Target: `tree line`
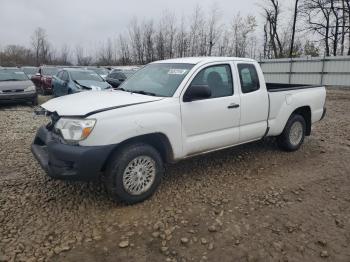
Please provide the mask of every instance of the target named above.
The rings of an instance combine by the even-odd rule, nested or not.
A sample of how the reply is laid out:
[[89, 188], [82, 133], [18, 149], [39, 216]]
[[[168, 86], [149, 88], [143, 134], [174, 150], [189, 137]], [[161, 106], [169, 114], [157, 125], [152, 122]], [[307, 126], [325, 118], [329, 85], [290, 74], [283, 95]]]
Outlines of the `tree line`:
[[[321, 52], [326, 56], [350, 55], [350, 0], [294, 0], [294, 7], [292, 12], [291, 29], [287, 30], [280, 26], [283, 20], [282, 8], [279, 0], [266, 0], [266, 4], [263, 8], [265, 21], [264, 28], [264, 39], [263, 54], [264, 58], [298, 57], [305, 53], [314, 56], [318, 56]], [[304, 50], [302, 50], [303, 43], [303, 39], [307, 39], [304, 45]], [[296, 41], [296, 33], [300, 37]]]
[[195, 56], [230, 56], [260, 58], [279, 58], [290, 57], [330, 55], [350, 55], [350, 0], [294, 0], [292, 9], [282, 5], [282, 0], [265, 0], [260, 7], [264, 22], [260, 27], [257, 17], [253, 15], [232, 14], [230, 21], [223, 21], [221, 10], [214, 3], [207, 12], [198, 4], [193, 10], [190, 15], [177, 17], [174, 12], [164, 11], [160, 19], [151, 18], [140, 21], [135, 17], [131, 20], [127, 29], [114, 38], [107, 38], [99, 48], [93, 52], [80, 45], [73, 47], [65, 45], [58, 50], [50, 43], [45, 29], [39, 27], [33, 33], [30, 40], [30, 47], [15, 45], [8, 45], [0, 51], [0, 64], [4, 66], [50, 64], [68, 65], [72, 64], [83, 65], [114, 65], [145, 64], [152, 61], [178, 57]]

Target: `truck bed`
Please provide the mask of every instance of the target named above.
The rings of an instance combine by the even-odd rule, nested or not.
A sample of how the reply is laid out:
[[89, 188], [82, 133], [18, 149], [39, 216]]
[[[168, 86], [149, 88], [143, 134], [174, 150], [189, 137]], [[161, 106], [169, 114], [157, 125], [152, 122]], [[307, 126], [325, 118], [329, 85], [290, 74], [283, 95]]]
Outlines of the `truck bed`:
[[273, 83], [266, 83], [266, 87], [269, 93], [270, 92], [277, 92], [284, 91], [301, 89], [314, 88], [320, 87], [321, 86], [314, 85], [296, 84], [291, 84]]
[[280, 135], [288, 119], [295, 109], [303, 107], [310, 107], [311, 121], [313, 123], [320, 120], [324, 111], [324, 107], [326, 95], [326, 90], [324, 86], [302, 85], [278, 84], [267, 84], [268, 88], [268, 93], [270, 106], [269, 111], [268, 121], [270, 129], [268, 135], [273, 136]]

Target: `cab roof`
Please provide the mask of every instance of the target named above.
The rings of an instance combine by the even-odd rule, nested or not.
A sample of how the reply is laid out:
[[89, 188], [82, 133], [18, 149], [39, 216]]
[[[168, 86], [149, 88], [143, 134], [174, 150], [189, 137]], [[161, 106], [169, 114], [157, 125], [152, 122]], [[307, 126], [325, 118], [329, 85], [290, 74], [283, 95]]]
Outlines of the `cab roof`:
[[163, 60], [153, 62], [156, 63], [180, 63], [195, 64], [204, 63], [217, 62], [234, 61], [238, 61], [255, 62], [255, 60], [247, 58], [231, 57], [185, 57], [183, 58], [178, 58]]

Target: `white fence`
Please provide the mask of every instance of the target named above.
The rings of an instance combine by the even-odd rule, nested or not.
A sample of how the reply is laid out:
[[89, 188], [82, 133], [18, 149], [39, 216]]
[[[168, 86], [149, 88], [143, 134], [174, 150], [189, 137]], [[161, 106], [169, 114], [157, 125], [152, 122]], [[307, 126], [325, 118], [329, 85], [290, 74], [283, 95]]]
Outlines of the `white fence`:
[[267, 82], [281, 83], [300, 84], [326, 85], [329, 86], [350, 86], [350, 56], [343, 56], [341, 57], [330, 57], [308, 58], [279, 59], [261, 60], [260, 63]]

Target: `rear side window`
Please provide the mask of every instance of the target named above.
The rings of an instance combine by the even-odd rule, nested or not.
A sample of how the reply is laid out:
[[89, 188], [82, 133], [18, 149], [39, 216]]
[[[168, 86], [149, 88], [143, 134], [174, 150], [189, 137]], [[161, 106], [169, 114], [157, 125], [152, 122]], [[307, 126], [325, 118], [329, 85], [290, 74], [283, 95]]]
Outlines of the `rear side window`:
[[253, 64], [238, 64], [238, 69], [240, 78], [241, 88], [243, 93], [248, 93], [256, 91], [260, 88], [259, 78], [255, 67]]

